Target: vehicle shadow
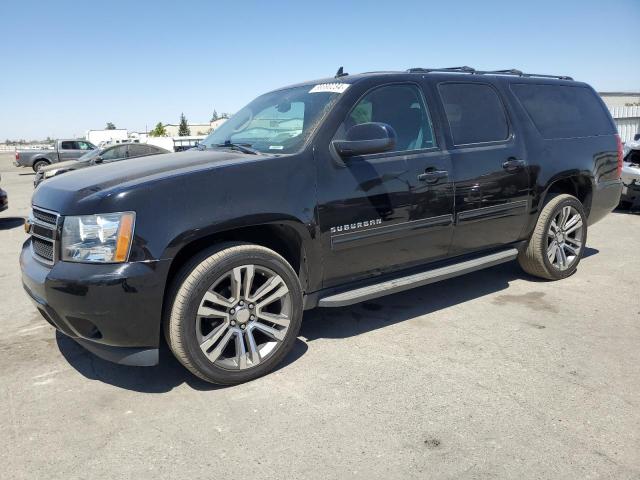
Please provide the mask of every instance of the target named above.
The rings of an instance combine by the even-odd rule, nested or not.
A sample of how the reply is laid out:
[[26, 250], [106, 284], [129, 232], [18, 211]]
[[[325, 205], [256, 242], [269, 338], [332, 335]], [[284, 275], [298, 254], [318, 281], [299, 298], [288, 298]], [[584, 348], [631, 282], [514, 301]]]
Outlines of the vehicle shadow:
[[597, 254], [601, 251], [598, 250], [590, 247], [585, 247], [584, 250], [583, 257], [581, 258], [587, 258]]
[[[56, 331], [56, 340], [59, 350], [70, 365], [86, 378], [103, 382], [124, 389], [144, 393], [165, 393], [184, 383], [196, 390], [203, 391], [215, 390], [227, 387], [214, 385], [204, 381], [193, 375], [177, 361], [164, 341], [161, 343], [159, 365], [152, 367], [139, 367], [120, 365], [104, 360], [90, 353], [70, 338]], [[276, 370], [284, 368], [298, 359], [305, 353], [308, 347], [302, 340], [297, 339], [292, 350]]]
[[619, 207], [614, 210], [614, 213], [626, 214], [635, 215], [640, 214], [640, 205], [633, 205], [633, 206], [626, 208], [621, 208]]
[[[278, 368], [284, 368], [305, 354], [308, 348], [307, 342], [323, 338], [348, 338], [389, 326], [415, 317], [424, 315], [507, 289], [512, 281], [523, 278], [533, 284], [546, 281], [528, 275], [521, 270], [515, 261], [455, 278], [344, 308], [320, 308], [306, 312], [299, 337], [293, 349]], [[196, 390], [207, 391], [222, 388], [200, 380], [185, 369], [174, 357], [164, 342], [161, 346], [159, 365], [154, 367], [135, 367], [119, 365], [98, 358], [64, 335], [57, 332], [57, 343], [60, 351], [71, 366], [88, 379], [101, 381], [123, 389], [146, 393], [160, 393], [167, 392], [184, 383]], [[585, 248], [585, 258], [600, 253], [597, 249]]]
[[33, 172], [22, 173], [18, 173], [19, 176], [35, 176], [35, 172], [31, 171]]
[[321, 308], [306, 313], [300, 334], [310, 342], [320, 338], [346, 338], [382, 328], [419, 316], [426, 315], [446, 308], [507, 289], [511, 281], [525, 277], [532, 282], [544, 282], [544, 280], [529, 276], [521, 270], [516, 262], [507, 263], [469, 274], [347, 307], [341, 308]]
[[[300, 334], [310, 342], [320, 338], [346, 338], [382, 328], [413, 318], [425, 315], [462, 303], [507, 289], [512, 281], [523, 278], [532, 284], [548, 281], [526, 274], [515, 260], [504, 264], [403, 292], [343, 308], [320, 308], [306, 313]], [[597, 249], [586, 247], [583, 259], [600, 253]], [[535, 286], [531, 285], [531, 290], [535, 291]]]
[[25, 219], [22, 217], [7, 217], [5, 218], [0, 218], [0, 230], [7, 230], [23, 226]]

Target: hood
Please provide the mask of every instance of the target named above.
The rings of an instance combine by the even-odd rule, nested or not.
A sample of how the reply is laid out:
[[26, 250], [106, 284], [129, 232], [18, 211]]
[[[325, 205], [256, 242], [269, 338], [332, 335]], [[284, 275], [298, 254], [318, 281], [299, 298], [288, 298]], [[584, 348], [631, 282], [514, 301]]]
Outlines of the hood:
[[87, 204], [152, 183], [186, 175], [196, 175], [206, 171], [246, 162], [262, 161], [272, 157], [268, 155], [253, 155], [225, 149], [220, 150], [190, 151], [132, 158], [124, 162], [115, 162], [74, 170], [59, 176], [52, 177], [37, 188], [32, 197], [32, 204], [64, 214], [70, 210], [76, 210], [79, 203]]
[[70, 160], [56, 163], [47, 166], [40, 169], [40, 171], [44, 172], [49, 171], [63, 169], [71, 169], [76, 168], [88, 162], [83, 161], [81, 162], [77, 160]]

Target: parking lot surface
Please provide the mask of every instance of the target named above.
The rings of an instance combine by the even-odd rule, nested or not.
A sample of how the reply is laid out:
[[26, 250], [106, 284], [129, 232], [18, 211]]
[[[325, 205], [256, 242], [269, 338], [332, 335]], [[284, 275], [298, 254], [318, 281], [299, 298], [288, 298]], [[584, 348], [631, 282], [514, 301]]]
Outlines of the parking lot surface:
[[11, 166], [11, 155], [0, 154], [1, 187], [8, 191], [10, 208], [0, 215], [0, 426], [2, 478], [109, 478], [320, 478], [448, 478], [453, 479], [526, 478], [640, 478], [640, 216], [617, 211], [590, 229], [586, 255], [575, 275], [560, 282], [542, 282], [523, 273], [515, 262], [352, 307], [307, 311], [299, 340], [284, 365], [273, 374], [241, 386], [218, 388], [194, 378], [164, 350], [159, 367], [147, 368], [124, 367], [104, 362], [57, 333], [42, 319], [21, 289], [18, 254], [25, 237], [21, 217], [28, 214], [33, 177], [32, 171]]

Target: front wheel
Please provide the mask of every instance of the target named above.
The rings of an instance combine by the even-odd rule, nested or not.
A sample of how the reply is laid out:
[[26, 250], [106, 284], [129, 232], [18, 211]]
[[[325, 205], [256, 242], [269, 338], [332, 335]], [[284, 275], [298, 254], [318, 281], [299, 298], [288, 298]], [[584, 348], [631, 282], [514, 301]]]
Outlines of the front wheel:
[[526, 249], [520, 252], [518, 259], [521, 266], [528, 274], [551, 280], [556, 280], [568, 277], [574, 273], [583, 255], [587, 237], [587, 218], [582, 204], [576, 197], [566, 194], [562, 194], [552, 197], [542, 209], [535, 228]]
[[302, 315], [302, 294], [297, 276], [286, 260], [275, 252], [256, 244], [228, 244], [203, 252], [186, 265], [178, 276], [173, 289], [173, 301], [165, 319], [165, 333], [169, 346], [179, 361], [194, 374], [208, 382], [220, 384], [235, 384], [248, 381], [272, 371], [291, 349], [299, 332]]

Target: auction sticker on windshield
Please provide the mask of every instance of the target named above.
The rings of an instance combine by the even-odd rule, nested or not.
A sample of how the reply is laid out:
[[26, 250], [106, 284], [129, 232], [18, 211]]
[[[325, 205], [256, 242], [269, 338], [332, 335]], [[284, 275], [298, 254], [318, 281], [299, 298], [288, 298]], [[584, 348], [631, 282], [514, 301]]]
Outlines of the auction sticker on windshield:
[[337, 93], [342, 93], [347, 90], [350, 85], [345, 83], [326, 83], [320, 84], [314, 86], [308, 93], [318, 93], [322, 92]]

